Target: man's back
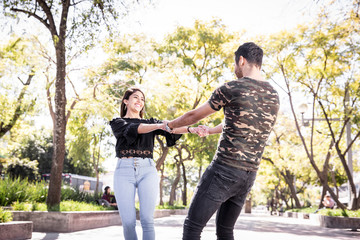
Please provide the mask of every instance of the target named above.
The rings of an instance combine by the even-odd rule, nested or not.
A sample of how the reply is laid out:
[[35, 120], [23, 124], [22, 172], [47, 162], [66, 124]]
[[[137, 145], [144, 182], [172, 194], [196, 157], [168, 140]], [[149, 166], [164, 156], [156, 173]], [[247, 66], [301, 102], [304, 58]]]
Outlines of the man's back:
[[215, 160], [247, 171], [257, 171], [266, 142], [275, 123], [277, 114], [279, 107], [279, 98], [275, 89], [266, 81], [259, 81], [246, 77], [226, 83], [215, 91], [209, 101], [212, 108], [218, 111], [222, 106], [224, 109], [225, 119], [222, 133], [216, 154]]

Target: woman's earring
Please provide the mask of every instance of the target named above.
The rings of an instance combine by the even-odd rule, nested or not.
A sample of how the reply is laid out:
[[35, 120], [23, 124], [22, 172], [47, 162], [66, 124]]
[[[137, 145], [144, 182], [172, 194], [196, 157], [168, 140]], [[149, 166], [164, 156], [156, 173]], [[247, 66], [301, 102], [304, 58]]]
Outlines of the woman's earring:
[[127, 106], [125, 103], [124, 110], [126, 110]]

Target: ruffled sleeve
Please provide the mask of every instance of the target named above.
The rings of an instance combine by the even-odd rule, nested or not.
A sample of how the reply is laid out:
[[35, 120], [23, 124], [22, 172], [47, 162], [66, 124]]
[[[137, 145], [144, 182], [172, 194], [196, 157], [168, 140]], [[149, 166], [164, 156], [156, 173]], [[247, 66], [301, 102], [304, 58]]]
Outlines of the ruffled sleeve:
[[124, 138], [128, 144], [129, 145], [133, 144], [138, 136], [138, 128], [140, 124], [140, 121], [139, 123], [135, 123], [129, 122], [124, 119], [120, 118], [116, 118], [112, 120], [111, 119], [110, 123], [113, 133], [117, 139], [122, 138]]
[[[172, 134], [166, 131], [162, 130], [157, 130], [153, 132], [157, 135], [161, 135], [165, 137], [166, 139], [167, 148], [175, 145], [177, 140], [181, 138], [182, 134]], [[149, 120], [151, 124], [156, 124], [161, 123], [163, 122], [154, 118], [150, 118]]]

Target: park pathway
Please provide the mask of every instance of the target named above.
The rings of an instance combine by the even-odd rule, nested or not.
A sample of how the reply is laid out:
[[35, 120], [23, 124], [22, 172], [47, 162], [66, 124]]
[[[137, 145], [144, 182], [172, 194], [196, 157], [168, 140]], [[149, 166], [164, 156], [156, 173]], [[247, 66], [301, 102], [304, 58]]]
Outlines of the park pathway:
[[[260, 240], [323, 240], [337, 240], [360, 239], [360, 231], [355, 232], [345, 229], [332, 229], [319, 227], [312, 224], [310, 220], [273, 216], [262, 214], [241, 214], [236, 224], [234, 233], [235, 239]], [[32, 240], [53, 240], [57, 239], [82, 240], [123, 240], [122, 231], [122, 226], [112, 226], [108, 227], [69, 233], [46, 233], [34, 232]], [[182, 226], [185, 216], [177, 215], [155, 219], [156, 237], [157, 240], [181, 240]], [[204, 230], [202, 236], [202, 240], [215, 240], [215, 218], [213, 217]], [[141, 239], [141, 228], [138, 221], [137, 229], [139, 240]]]

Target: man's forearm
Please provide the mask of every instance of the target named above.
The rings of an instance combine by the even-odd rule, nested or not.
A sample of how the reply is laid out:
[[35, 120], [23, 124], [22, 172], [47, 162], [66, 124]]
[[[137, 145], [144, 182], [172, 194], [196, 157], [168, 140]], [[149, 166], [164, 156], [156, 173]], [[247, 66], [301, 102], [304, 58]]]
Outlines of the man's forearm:
[[186, 113], [180, 117], [176, 118], [176, 119], [169, 122], [168, 121], [168, 126], [172, 129], [181, 127], [185, 126], [189, 126], [194, 124], [198, 122], [201, 119], [196, 119], [194, 114], [193, 113], [194, 110], [193, 110]]

